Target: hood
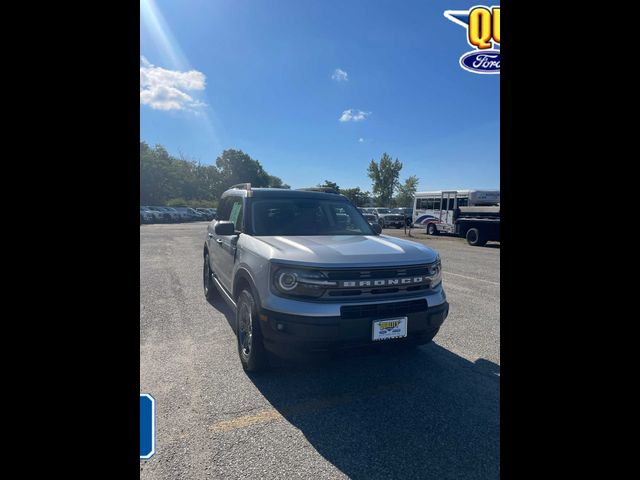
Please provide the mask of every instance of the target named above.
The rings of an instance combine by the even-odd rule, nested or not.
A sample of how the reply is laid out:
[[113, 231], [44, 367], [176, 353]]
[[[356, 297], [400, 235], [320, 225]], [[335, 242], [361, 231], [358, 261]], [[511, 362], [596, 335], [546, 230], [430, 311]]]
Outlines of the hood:
[[430, 263], [436, 260], [437, 254], [434, 250], [419, 243], [388, 236], [339, 235], [341, 236], [264, 236], [254, 238], [267, 244], [271, 249], [271, 260], [278, 263], [311, 266], [331, 267], [394, 266]]

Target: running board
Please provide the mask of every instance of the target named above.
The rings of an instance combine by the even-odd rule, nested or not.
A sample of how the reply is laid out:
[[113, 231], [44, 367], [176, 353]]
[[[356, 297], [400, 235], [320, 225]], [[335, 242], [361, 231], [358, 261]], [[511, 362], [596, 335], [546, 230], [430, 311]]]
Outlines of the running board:
[[221, 294], [222, 294], [223, 298], [229, 305], [235, 312], [237, 308], [237, 306], [235, 302], [232, 298], [227, 292], [226, 290], [220, 283], [216, 277], [212, 275], [212, 279], [216, 287]]

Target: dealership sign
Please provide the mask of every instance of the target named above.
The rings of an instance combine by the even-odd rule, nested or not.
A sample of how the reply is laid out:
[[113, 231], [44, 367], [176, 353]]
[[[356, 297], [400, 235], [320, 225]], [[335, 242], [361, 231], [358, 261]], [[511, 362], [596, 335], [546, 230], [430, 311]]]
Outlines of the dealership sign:
[[140, 394], [140, 459], [150, 459], [155, 453], [156, 433], [155, 416], [155, 400], [150, 394]]
[[473, 73], [482, 74], [500, 74], [500, 6], [489, 7], [483, 6], [475, 6], [468, 10], [448, 10], [444, 12], [444, 17], [465, 28], [467, 35], [467, 43], [475, 49], [460, 56], [459, 64], [463, 69]]

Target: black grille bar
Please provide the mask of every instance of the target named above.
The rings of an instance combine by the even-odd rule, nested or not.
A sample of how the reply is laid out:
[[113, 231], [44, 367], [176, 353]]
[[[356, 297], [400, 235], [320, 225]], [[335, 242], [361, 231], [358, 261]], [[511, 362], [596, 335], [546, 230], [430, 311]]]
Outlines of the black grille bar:
[[346, 319], [379, 318], [401, 316], [405, 316], [412, 313], [427, 312], [428, 305], [425, 299], [411, 301], [365, 305], [351, 306], [341, 306], [341, 318]]
[[429, 265], [421, 265], [419, 266], [414, 266], [390, 268], [363, 270], [358, 269], [354, 270], [343, 269], [341, 270], [330, 270], [322, 272], [331, 280], [348, 280], [371, 279], [383, 279], [410, 276], [425, 276], [429, 275]]

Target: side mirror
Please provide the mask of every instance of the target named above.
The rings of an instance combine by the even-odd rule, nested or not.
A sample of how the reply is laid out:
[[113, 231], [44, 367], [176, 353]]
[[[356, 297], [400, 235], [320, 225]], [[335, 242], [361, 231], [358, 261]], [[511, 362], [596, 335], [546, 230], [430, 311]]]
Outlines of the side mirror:
[[216, 235], [223, 236], [235, 235], [235, 223], [228, 221], [222, 221], [217, 223], [214, 228]]
[[370, 224], [376, 235], [380, 235], [382, 232], [382, 227], [377, 222], [375, 223], [370, 223]]

